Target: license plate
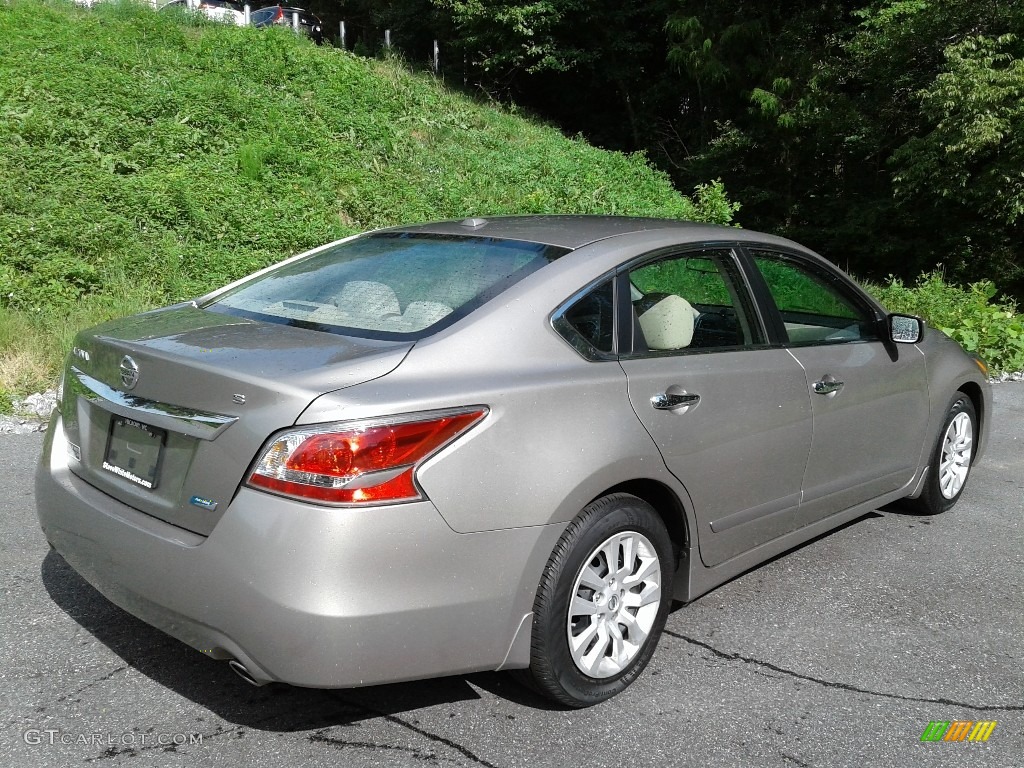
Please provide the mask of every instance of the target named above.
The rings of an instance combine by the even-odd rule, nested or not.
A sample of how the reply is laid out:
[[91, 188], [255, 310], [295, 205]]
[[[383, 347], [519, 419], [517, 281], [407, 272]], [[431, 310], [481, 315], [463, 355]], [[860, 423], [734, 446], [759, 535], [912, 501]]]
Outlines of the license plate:
[[114, 417], [112, 421], [103, 464], [103, 469], [149, 490], [154, 490], [157, 486], [163, 449], [166, 442], [166, 430], [152, 427], [128, 418]]

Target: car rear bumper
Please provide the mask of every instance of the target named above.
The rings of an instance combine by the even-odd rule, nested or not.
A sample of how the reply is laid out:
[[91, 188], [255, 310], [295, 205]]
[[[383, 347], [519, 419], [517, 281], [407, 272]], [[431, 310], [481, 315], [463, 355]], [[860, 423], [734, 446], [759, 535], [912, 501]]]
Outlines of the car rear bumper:
[[[430, 501], [364, 509], [319, 508], [242, 488], [207, 538], [141, 513], [86, 483], [69, 470], [67, 446], [59, 418], [54, 417], [36, 477], [37, 509], [44, 533], [57, 552], [94, 587], [121, 608], [216, 659], [238, 659], [258, 682], [279, 681], [310, 687], [348, 687], [527, 665], [528, 660], [528, 621], [540, 573], [565, 525], [539, 526], [469, 534], [452, 532]], [[527, 641], [512, 642], [522, 624]]]

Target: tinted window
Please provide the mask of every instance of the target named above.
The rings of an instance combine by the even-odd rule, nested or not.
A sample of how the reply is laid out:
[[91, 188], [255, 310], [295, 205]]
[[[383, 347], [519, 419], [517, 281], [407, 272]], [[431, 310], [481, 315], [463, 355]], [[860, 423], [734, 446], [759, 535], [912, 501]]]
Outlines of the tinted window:
[[574, 303], [562, 316], [563, 323], [559, 323], [556, 327], [579, 349], [577, 341], [581, 340], [593, 350], [581, 350], [590, 357], [588, 353], [595, 350], [604, 353], [612, 353], [614, 339], [613, 328], [614, 320], [613, 287], [610, 279]]
[[873, 315], [868, 308], [864, 307], [850, 291], [829, 274], [780, 254], [754, 250], [754, 259], [781, 314], [791, 344], [855, 341], [878, 338]]
[[276, 6], [266, 8], [250, 12], [250, 19], [253, 24], [262, 24], [271, 22], [277, 15], [280, 9]]
[[532, 272], [565, 253], [566, 249], [533, 243], [477, 237], [459, 237], [410, 234], [380, 234], [358, 238], [283, 266], [216, 298], [206, 309], [330, 332], [381, 338], [419, 338], [429, 328], [446, 326]]
[[701, 350], [742, 347], [764, 343], [764, 337], [757, 322], [731, 251], [710, 249], [671, 256], [637, 268], [629, 273], [632, 303], [640, 337], [649, 351]]

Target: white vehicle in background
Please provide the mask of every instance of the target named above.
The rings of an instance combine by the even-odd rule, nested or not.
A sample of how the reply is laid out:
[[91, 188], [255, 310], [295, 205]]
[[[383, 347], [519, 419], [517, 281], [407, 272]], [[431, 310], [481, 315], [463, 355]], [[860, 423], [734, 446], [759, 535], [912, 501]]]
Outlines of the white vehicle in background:
[[160, 10], [171, 8], [179, 8], [188, 9], [200, 13], [213, 20], [245, 27], [246, 23], [243, 4], [235, 0], [172, 0], [162, 6]]

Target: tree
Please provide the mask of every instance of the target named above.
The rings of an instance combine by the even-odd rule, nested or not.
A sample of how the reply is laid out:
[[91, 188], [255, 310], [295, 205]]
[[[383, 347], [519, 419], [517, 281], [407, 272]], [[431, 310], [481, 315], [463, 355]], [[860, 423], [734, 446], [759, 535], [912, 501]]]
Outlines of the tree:
[[892, 215], [914, 239], [906, 244], [906, 261], [921, 269], [940, 263], [958, 280], [993, 278], [1006, 290], [1024, 297], [1022, 276], [1021, 175], [1024, 152], [1020, 142], [1023, 48], [1013, 30], [1024, 30], [1024, 8], [1013, 2], [965, 0], [889, 0], [874, 3], [858, 14], [860, 25], [845, 47], [850, 65], [850, 81], [865, 87], [867, 98], [857, 108], [879, 139], [893, 206]]
[[913, 137], [893, 154], [897, 196], [904, 199], [948, 199], [1010, 227], [1019, 225], [1024, 214], [1024, 47], [1014, 34], [1006, 34], [999, 37], [973, 36], [950, 46], [945, 50], [946, 65], [929, 86], [918, 92], [924, 115], [933, 125], [922, 137]]
[[467, 63], [458, 75], [497, 100], [515, 103], [556, 122], [568, 134], [580, 133], [601, 147], [644, 152], [683, 189], [717, 178], [742, 207], [738, 219], [743, 225], [782, 233], [804, 242], [862, 276], [880, 278], [893, 273], [909, 279], [941, 262], [957, 280], [992, 278], [1024, 298], [1020, 264], [1024, 248], [1024, 202], [1021, 61], [1024, 56], [1024, 3], [1012, 0], [610, 0], [344, 0], [409, 36], [439, 29], [451, 64]]
[[[698, 48], [699, 38], [681, 36], [691, 77], [710, 72], [716, 79], [716, 101], [709, 104], [716, 130], [676, 167], [679, 181], [705, 177], [717, 167], [732, 196], [744, 206], [740, 219], [745, 225], [785, 232], [864, 276], [883, 277], [890, 272], [910, 277], [941, 262], [954, 277], [965, 280], [992, 277], [1021, 295], [1020, 258], [1021, 149], [1020, 48], [1017, 37], [1005, 37], [1009, 29], [1021, 29], [1022, 13], [1017, 4], [968, 0], [877, 0], [867, 5], [793, 3], [775, 13], [769, 7], [754, 13], [780, 57], [764, 56], [759, 69], [737, 66], [735, 54], [728, 54], [729, 23]], [[708, 66], [711, 55], [722, 65]], [[728, 103], [739, 95], [744, 103]]]

